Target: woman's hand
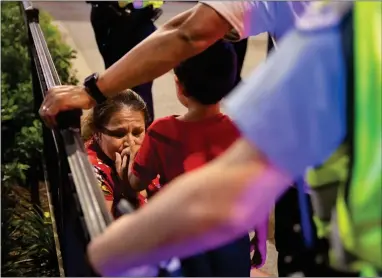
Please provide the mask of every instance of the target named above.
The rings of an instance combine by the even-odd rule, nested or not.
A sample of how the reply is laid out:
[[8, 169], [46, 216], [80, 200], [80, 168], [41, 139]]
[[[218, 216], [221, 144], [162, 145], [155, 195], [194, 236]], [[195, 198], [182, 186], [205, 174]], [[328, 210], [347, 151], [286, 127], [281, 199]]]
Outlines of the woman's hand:
[[136, 155], [140, 147], [140, 145], [139, 145], [134, 142], [130, 142], [130, 146], [124, 149], [123, 149], [121, 153], [116, 153], [116, 157], [115, 164], [117, 172], [122, 181], [128, 181], [128, 176], [130, 171]]
[[137, 145], [132, 145], [129, 149], [130, 164], [132, 164], [133, 163], [137, 153], [138, 153], [139, 149], [140, 149], [140, 145], [139, 145], [135, 144]]
[[96, 101], [86, 92], [85, 87], [81, 86], [64, 85], [54, 87], [48, 90], [43, 102], [40, 108], [39, 113], [41, 117], [45, 123], [48, 127], [54, 127], [57, 123], [55, 118], [59, 112], [68, 110], [79, 109], [89, 109], [96, 105]]
[[121, 180], [126, 181], [128, 180], [128, 173], [129, 157], [128, 152], [129, 154], [129, 148], [125, 148], [121, 153], [116, 153], [116, 157], [115, 162], [116, 170]]

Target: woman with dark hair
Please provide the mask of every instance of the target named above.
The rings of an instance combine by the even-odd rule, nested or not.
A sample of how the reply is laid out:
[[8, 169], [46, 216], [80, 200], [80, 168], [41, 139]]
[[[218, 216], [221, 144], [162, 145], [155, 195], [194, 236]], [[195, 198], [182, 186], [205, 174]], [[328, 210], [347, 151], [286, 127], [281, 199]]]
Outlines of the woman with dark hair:
[[[82, 134], [89, 159], [95, 170], [97, 179], [105, 197], [105, 201], [108, 208], [115, 218], [119, 216], [116, 207], [121, 198], [125, 198], [136, 208], [145, 203], [146, 199], [145, 192], [136, 193], [128, 186], [123, 184], [121, 178], [127, 168], [129, 159], [129, 148], [133, 145], [140, 145], [144, 138], [147, 126], [150, 120], [146, 104], [140, 96], [131, 90], [127, 90], [115, 96], [96, 106], [84, 119], [82, 127]], [[149, 188], [150, 192], [160, 185], [154, 181]]]

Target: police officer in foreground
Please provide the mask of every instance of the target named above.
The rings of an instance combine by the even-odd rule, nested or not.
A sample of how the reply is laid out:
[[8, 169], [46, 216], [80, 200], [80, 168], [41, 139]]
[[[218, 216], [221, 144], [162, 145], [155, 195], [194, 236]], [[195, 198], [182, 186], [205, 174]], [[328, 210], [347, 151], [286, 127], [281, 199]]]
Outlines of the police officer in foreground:
[[[162, 13], [161, 7], [164, 1], [85, 1], [91, 5], [91, 21], [99, 51], [104, 61], [106, 70], [134, 47], [156, 30], [154, 23]], [[152, 121], [154, 117], [152, 90], [152, 81], [145, 83], [132, 88], [146, 101]]]
[[[132, 215], [123, 217], [111, 225], [105, 233], [91, 243], [89, 250], [90, 260], [99, 272], [105, 275], [117, 275], [130, 267], [159, 261], [175, 255], [186, 256], [227, 242], [264, 219], [279, 195], [286, 190], [291, 182], [304, 174], [307, 167], [320, 165], [308, 179], [314, 183], [316, 219], [322, 225], [319, 236], [331, 238], [331, 257], [333, 265], [344, 270], [361, 271], [363, 276], [375, 276], [382, 271], [381, 216], [382, 193], [381, 188], [381, 94], [381, 2], [337, 2], [324, 7], [312, 9], [298, 21], [297, 29], [287, 35], [277, 51], [259, 68], [246, 84], [238, 87], [225, 103], [243, 136], [225, 154], [205, 167], [181, 177], [169, 185], [165, 191], [140, 211]], [[65, 107], [73, 108], [72, 99], [82, 100], [81, 107], [95, 103], [79, 87], [62, 87], [51, 90], [52, 95], [44, 102], [41, 112], [48, 124], [54, 124], [54, 115]], [[335, 181], [334, 190], [323, 198], [319, 188], [330, 180]], [[124, 82], [106, 86], [104, 82], [99, 82], [109, 94]], [[142, 55], [148, 46], [140, 45]], [[138, 49], [129, 57], [139, 56]], [[149, 237], [155, 228], [156, 238]], [[324, 175], [319, 174], [320, 169], [324, 171]]]

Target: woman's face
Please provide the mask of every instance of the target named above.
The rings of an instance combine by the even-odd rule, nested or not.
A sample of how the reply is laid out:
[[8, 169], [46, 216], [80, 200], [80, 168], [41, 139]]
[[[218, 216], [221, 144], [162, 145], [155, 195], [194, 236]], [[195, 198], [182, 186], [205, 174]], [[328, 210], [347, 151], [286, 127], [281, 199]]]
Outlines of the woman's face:
[[100, 146], [103, 151], [107, 156], [113, 160], [115, 160], [115, 152], [121, 153], [123, 149], [130, 146], [132, 144], [141, 145], [145, 134], [145, 122], [144, 115], [142, 111], [136, 111], [128, 107], [124, 107], [119, 111], [113, 114], [108, 124], [104, 127], [104, 131], [100, 135]]

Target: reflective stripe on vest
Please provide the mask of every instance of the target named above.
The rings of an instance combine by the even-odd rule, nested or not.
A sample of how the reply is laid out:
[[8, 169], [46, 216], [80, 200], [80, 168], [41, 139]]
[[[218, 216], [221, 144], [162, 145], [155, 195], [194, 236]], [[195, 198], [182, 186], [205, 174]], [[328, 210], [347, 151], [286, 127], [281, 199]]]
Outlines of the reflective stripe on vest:
[[153, 8], [159, 8], [163, 5], [163, 1], [156, 1], [138, 0], [131, 1], [131, 0], [129, 1], [118, 1], [120, 7], [122, 8], [129, 4], [129, 3], [133, 3], [135, 9], [136, 8], [142, 8], [152, 4]]

